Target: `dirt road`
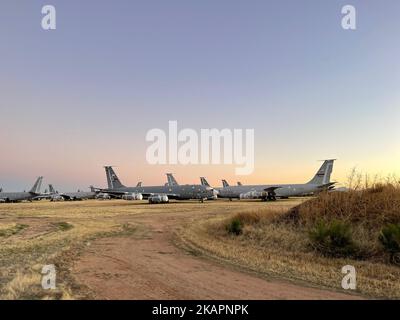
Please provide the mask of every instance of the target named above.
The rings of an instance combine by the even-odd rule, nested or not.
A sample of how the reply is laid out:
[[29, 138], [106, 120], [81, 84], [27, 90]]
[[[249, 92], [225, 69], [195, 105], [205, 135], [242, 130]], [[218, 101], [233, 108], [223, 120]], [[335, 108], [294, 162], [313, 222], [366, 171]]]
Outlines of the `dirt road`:
[[355, 299], [355, 296], [333, 291], [321, 290], [274, 279], [265, 279], [252, 274], [240, 271], [201, 256], [195, 256], [175, 246], [173, 240], [175, 228], [201, 214], [195, 210], [191, 212], [166, 212], [162, 215], [149, 213], [130, 217], [125, 215], [122, 219], [126, 222], [140, 224], [139, 232], [132, 236], [101, 239], [95, 241], [88, 246], [78, 260], [74, 264], [73, 273], [77, 282], [86, 286], [92, 291], [96, 299]]

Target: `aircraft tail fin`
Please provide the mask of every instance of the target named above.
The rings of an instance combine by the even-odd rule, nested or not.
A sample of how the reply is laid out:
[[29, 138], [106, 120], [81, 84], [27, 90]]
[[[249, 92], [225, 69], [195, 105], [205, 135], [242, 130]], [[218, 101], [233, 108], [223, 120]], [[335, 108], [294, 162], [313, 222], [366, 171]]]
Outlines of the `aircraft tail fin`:
[[229, 187], [229, 183], [224, 179], [222, 181], [223, 187]]
[[121, 188], [125, 187], [121, 182], [111, 166], [105, 166], [106, 175], [107, 179], [108, 189], [114, 189]]
[[43, 178], [41, 175], [40, 177], [38, 177], [35, 183], [29, 192], [35, 194], [41, 193], [40, 192], [40, 190]]
[[208, 187], [210, 187], [210, 185], [206, 179], [205, 177], [200, 177], [201, 185]]
[[142, 187], [142, 182], [141, 181], [137, 183], [136, 187]]
[[326, 184], [330, 183], [330, 180], [334, 162], [337, 159], [329, 159], [324, 161], [322, 165], [315, 175], [308, 183], [309, 184], [323, 185]]
[[49, 193], [51, 194], [55, 194], [56, 192], [52, 184], [50, 184], [48, 185], [49, 189]]
[[242, 186], [242, 184], [239, 180], [237, 183], [238, 186]]
[[167, 173], [166, 176], [167, 174], [168, 185], [170, 186], [174, 186], [179, 185], [174, 177], [172, 173]]

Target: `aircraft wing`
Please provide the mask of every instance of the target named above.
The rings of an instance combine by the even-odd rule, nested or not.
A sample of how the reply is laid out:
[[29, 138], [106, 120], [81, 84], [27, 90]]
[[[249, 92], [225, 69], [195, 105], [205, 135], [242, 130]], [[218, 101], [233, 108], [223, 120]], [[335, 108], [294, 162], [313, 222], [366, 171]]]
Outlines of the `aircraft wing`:
[[47, 199], [51, 198], [51, 195], [36, 195], [38, 196], [34, 196], [32, 199], [32, 200], [36, 200]]
[[277, 189], [282, 188], [278, 186], [271, 186], [273, 187], [269, 187], [264, 189], [263, 190], [267, 192], [271, 192], [271, 193], [275, 191]]
[[[151, 196], [160, 195], [167, 195], [169, 199], [176, 199], [180, 198], [180, 195], [172, 193], [157, 193], [141, 192], [137, 192], [140, 193], [143, 197], [145, 200]], [[106, 189], [100, 189], [100, 192], [109, 194], [111, 196], [116, 196], [121, 197], [126, 194], [128, 193], [124, 191], [114, 191]]]
[[66, 200], [71, 200], [73, 197], [69, 194], [65, 193], [61, 193], [58, 195], [62, 197]]
[[177, 194], [167, 193], [141, 193], [145, 199], [149, 198], [151, 196], [161, 195], [165, 195], [168, 196], [169, 199], [179, 199], [180, 197], [181, 196]]

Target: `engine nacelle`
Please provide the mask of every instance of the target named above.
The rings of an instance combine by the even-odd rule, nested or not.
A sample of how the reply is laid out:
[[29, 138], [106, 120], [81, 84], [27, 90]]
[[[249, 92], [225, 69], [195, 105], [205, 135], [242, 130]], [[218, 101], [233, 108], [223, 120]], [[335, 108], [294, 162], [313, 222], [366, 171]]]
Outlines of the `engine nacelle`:
[[122, 195], [121, 199], [130, 201], [135, 200], [135, 194], [128, 193], [123, 195]]
[[121, 198], [124, 200], [130, 200], [128, 201], [137, 200], [143, 200], [143, 195], [140, 193], [126, 193], [128, 194], [124, 194]]
[[143, 200], [143, 195], [141, 193], [137, 193], [135, 194], [136, 196], [136, 200]]
[[96, 199], [101, 200], [110, 200], [111, 198], [111, 196], [107, 193], [99, 193], [96, 197]]
[[50, 201], [54, 202], [63, 201], [64, 201], [64, 198], [62, 196], [58, 195], [54, 195], [52, 196]]
[[263, 197], [264, 195], [264, 193], [253, 190], [245, 193], [240, 194], [239, 197], [241, 199], [259, 199]]
[[169, 202], [169, 199], [167, 195], [153, 195], [148, 198], [148, 200], [150, 204], [167, 203]]

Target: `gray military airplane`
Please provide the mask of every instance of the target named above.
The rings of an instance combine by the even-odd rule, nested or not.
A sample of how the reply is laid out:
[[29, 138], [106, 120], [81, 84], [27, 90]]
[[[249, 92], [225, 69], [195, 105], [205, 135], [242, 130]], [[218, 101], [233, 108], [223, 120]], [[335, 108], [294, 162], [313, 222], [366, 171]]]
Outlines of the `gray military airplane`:
[[41, 182], [42, 184], [43, 177], [38, 177], [34, 185], [30, 191], [28, 192], [0, 192], [0, 202], [17, 202], [26, 200], [27, 201], [31, 201], [38, 197], [40, 194]]
[[65, 200], [78, 201], [82, 200], [95, 199], [98, 193], [94, 187], [92, 186], [90, 186], [91, 191], [89, 192], [82, 191], [78, 190], [78, 192], [68, 192], [57, 194], [57, 196], [61, 196]]
[[60, 193], [54, 189], [53, 185], [49, 183], [49, 193], [45, 194], [41, 194], [40, 198], [50, 199], [50, 201], [61, 201], [66, 200], [77, 201], [81, 200], [94, 199], [98, 193], [93, 186], [90, 186], [91, 191], [89, 192], [82, 191], [78, 190], [77, 192], [68, 192]]
[[49, 188], [47, 191], [47, 189], [34, 198], [34, 200], [51, 199], [56, 192], [55, 192], [53, 187], [52, 184], [49, 184], [48, 187]]
[[332, 171], [335, 159], [330, 159], [324, 161], [324, 162], [313, 178], [309, 182], [302, 184], [287, 184], [265, 185], [247, 185], [229, 186], [225, 180], [223, 180], [224, 187], [220, 188], [216, 188], [219, 198], [228, 198], [231, 200], [235, 198], [240, 199], [261, 199], [265, 201], [268, 200], [276, 200], [276, 198], [286, 198], [292, 196], [299, 196], [316, 193], [324, 190], [328, 190], [336, 182], [330, 182], [330, 178]]
[[111, 166], [106, 166], [105, 169], [107, 180], [108, 188], [104, 189], [99, 189], [99, 191], [115, 196], [119, 196], [121, 197], [128, 194], [141, 195], [144, 199], [155, 200], [154, 203], [164, 203], [169, 202], [169, 199], [184, 200], [197, 199], [201, 201], [210, 197], [213, 196], [213, 188], [201, 185], [175, 185], [153, 186], [127, 187], [123, 185]]
[[[213, 200], [217, 199], [217, 191], [212, 188], [211, 187], [208, 183], [206, 179], [204, 177], [200, 177], [201, 185], [213, 189], [212, 192], [212, 196], [211, 194], [208, 198], [207, 196], [207, 200]], [[166, 173], [168, 182], [164, 185], [167, 186], [179, 186], [179, 184], [175, 178], [174, 177], [172, 173]]]

